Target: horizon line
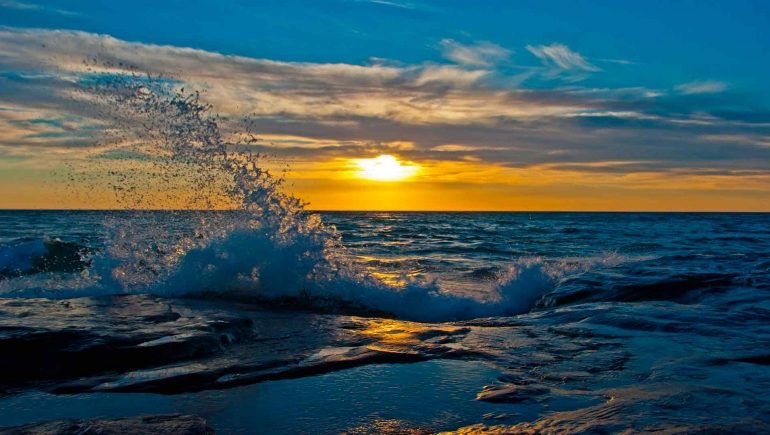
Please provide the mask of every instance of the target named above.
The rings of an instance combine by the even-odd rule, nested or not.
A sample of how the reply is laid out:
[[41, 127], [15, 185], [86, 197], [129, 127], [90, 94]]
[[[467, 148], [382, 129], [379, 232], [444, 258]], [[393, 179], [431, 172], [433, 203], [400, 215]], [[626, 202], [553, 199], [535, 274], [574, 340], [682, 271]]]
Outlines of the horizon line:
[[[643, 210], [565, 210], [558, 209], [552, 210], [445, 210], [383, 210], [333, 209], [305, 209], [305, 211], [317, 213], [620, 213], [689, 213], [716, 214], [720, 213], [763, 214], [770, 214], [770, 209], [766, 210]], [[181, 212], [187, 211], [192, 212], [216, 212], [237, 211], [237, 209], [174, 209], [152, 208], [140, 209], [120, 208], [114, 209], [106, 208], [102, 209], [98, 208], [8, 208], [0, 207], [0, 212], [12, 211], [25, 212], [41, 211], [46, 212], [64, 212], [68, 211], [83, 212]]]

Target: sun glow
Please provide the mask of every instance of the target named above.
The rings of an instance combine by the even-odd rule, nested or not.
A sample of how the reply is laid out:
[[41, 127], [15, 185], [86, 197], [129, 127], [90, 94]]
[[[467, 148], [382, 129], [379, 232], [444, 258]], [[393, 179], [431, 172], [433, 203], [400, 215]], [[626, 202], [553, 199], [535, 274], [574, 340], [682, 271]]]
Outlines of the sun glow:
[[359, 168], [358, 176], [365, 179], [379, 181], [398, 181], [403, 180], [412, 176], [419, 170], [419, 166], [413, 165], [406, 165], [401, 162], [394, 156], [385, 154], [387, 155], [381, 155], [375, 158], [365, 159], [356, 159], [355, 162]]

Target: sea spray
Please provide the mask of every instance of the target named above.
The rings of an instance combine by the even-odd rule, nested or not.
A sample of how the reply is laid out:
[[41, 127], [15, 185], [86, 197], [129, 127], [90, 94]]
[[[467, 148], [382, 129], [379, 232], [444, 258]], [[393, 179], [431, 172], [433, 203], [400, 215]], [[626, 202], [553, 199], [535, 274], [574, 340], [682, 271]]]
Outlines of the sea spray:
[[[50, 285], [59, 276], [49, 276], [46, 284], [0, 289], [5, 295], [59, 297], [128, 293], [149, 293], [163, 296], [206, 295], [250, 297], [256, 300], [294, 301], [301, 306], [320, 306], [331, 311], [338, 307], [360, 307], [362, 312], [386, 312], [408, 320], [439, 321], [518, 314], [530, 310], [544, 293], [553, 288], [565, 273], [583, 270], [589, 262], [576, 266], [531, 259], [514, 262], [489, 291], [478, 297], [461, 296], [443, 291], [435, 280], [407, 278], [399, 285], [389, 285], [352, 262], [335, 228], [324, 224], [318, 215], [306, 211], [304, 202], [282, 190], [283, 180], [266, 169], [265, 156], [253, 152], [256, 135], [250, 131], [238, 131], [237, 125], [248, 125], [248, 119], [234, 121], [215, 114], [197, 92], [187, 92], [175, 81], [136, 74], [105, 74], [89, 81], [83, 88], [83, 100], [94, 105], [112, 120], [113, 127], [106, 136], [112, 145], [100, 147], [99, 156], [90, 160], [89, 175], [75, 178], [110, 187], [121, 207], [138, 211], [115, 215], [104, 223], [106, 244], [103, 250], [86, 258], [89, 267], [73, 280]], [[160, 207], [186, 210], [167, 214], [144, 213], [139, 210]], [[177, 225], [162, 225], [162, 219], [174, 219]]]

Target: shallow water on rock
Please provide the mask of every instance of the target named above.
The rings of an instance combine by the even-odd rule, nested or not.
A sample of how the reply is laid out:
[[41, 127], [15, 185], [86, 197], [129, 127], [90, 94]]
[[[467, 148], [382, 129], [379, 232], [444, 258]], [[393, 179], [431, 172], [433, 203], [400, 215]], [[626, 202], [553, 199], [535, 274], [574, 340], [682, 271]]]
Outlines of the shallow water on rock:
[[[475, 401], [475, 386], [494, 381], [500, 373], [484, 364], [461, 361], [430, 361], [408, 365], [372, 365], [316, 376], [288, 380], [272, 381], [220, 391], [209, 391], [176, 395], [103, 393], [72, 395], [53, 395], [36, 392], [7, 398], [0, 403], [0, 425], [16, 425], [39, 421], [43, 408], [47, 419], [132, 416], [137, 414], [176, 413], [201, 415], [220, 433], [254, 433], [254, 428], [259, 428], [259, 433], [336, 433], [365, 426], [381, 420], [398, 421], [404, 426], [446, 430], [483, 420], [486, 413], [502, 414], [510, 410], [505, 406]], [[531, 418], [536, 415], [536, 405], [519, 408]]]

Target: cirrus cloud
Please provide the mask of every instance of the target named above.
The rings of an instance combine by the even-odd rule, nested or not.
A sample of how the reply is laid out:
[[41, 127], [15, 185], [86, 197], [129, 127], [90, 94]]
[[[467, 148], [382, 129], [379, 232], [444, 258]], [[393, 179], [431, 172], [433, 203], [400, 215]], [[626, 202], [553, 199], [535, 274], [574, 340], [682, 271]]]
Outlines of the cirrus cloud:
[[719, 93], [725, 91], [728, 87], [726, 83], [714, 80], [706, 80], [704, 81], [695, 81], [682, 84], [675, 87], [676, 90], [685, 95]]
[[443, 39], [440, 43], [444, 57], [459, 64], [478, 67], [488, 67], [507, 60], [511, 56], [512, 51], [490, 42], [483, 41], [468, 45], [460, 43], [451, 39]]
[[572, 50], [565, 45], [558, 43], [554, 43], [549, 45], [527, 45], [527, 50], [541, 60], [545, 65], [564, 70], [575, 70], [591, 72], [597, 72], [602, 70], [590, 63], [580, 54]]

